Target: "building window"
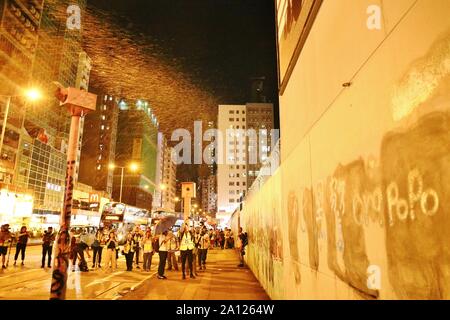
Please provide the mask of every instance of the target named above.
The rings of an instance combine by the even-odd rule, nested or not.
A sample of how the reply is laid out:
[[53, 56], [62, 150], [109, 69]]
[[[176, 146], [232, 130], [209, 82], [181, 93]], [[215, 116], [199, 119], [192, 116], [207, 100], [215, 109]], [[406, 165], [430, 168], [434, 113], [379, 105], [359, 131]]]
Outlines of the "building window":
[[234, 203], [235, 201], [235, 199], [229, 199], [229, 203]]
[[234, 114], [234, 110], [229, 110], [229, 114]]
[[233, 182], [229, 182], [229, 186], [234, 186], [236, 184]]
[[229, 120], [230, 122], [234, 122], [234, 118], [229, 118]]

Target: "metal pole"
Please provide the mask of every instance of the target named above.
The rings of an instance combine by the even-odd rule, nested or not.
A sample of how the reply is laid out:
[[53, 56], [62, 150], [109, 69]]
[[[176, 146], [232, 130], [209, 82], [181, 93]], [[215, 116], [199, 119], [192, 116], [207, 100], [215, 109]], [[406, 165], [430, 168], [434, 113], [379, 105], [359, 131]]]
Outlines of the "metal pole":
[[65, 189], [64, 206], [60, 220], [60, 229], [56, 241], [56, 245], [54, 251], [54, 263], [52, 275], [52, 282], [50, 300], [64, 300], [66, 295], [67, 279], [68, 278], [67, 271], [69, 263], [70, 245], [70, 236], [69, 232], [70, 226], [72, 206], [72, 199], [74, 184], [74, 178], [76, 169], [76, 165], [78, 145], [80, 125], [80, 115], [72, 115], [71, 120], [70, 132], [67, 155], [67, 165]]
[[6, 132], [7, 120], [9, 112], [11, 100], [12, 96], [8, 96], [6, 106], [3, 122], [1, 135], [0, 142], [0, 156], [4, 155], [2, 153], [5, 134]]
[[123, 185], [124, 171], [124, 167], [121, 167], [121, 176], [120, 191], [120, 197], [119, 202], [122, 203], [122, 195]]

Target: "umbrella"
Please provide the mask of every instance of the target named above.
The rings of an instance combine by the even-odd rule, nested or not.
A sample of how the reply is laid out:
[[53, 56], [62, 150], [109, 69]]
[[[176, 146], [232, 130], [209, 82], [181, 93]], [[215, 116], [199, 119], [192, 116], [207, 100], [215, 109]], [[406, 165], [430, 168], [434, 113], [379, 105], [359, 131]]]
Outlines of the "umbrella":
[[157, 224], [155, 228], [155, 234], [160, 234], [169, 229], [176, 223], [177, 219], [177, 217], [169, 216], [161, 218], [161, 219]]

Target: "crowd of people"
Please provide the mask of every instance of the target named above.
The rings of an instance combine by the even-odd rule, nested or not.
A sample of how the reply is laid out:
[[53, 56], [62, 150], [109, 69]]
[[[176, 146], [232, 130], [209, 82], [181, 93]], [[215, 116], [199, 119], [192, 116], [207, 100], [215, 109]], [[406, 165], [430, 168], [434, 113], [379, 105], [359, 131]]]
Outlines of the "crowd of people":
[[[195, 279], [199, 270], [206, 270], [208, 251], [215, 248], [220, 249], [229, 249], [236, 248], [239, 252], [241, 259], [239, 266], [244, 266], [243, 258], [247, 241], [247, 237], [240, 227], [236, 245], [231, 229], [209, 229], [204, 225], [194, 227], [189, 220], [186, 220], [178, 231], [173, 231], [171, 227], [160, 234], [153, 234], [150, 226], [144, 231], [138, 225], [126, 234], [124, 243], [119, 245], [117, 230], [106, 227], [97, 230], [93, 242], [87, 240], [90, 235], [85, 231], [79, 230], [71, 234], [69, 259], [71, 260], [72, 271], [76, 271], [77, 261], [79, 271], [84, 272], [89, 271], [87, 257], [92, 259], [92, 269], [101, 269], [107, 272], [116, 270], [119, 254], [124, 255], [126, 262], [126, 270], [141, 269], [140, 262], [144, 272], [150, 272], [152, 259], [155, 254], [159, 254], [158, 279], [166, 279], [165, 270], [182, 271], [182, 279], [186, 279], [187, 272], [190, 278]], [[20, 255], [22, 267], [24, 265], [26, 248], [30, 235], [25, 226], [15, 233], [11, 232], [8, 224], [1, 226], [0, 235], [0, 254], [2, 258], [2, 269], [7, 268], [12, 246], [15, 241], [14, 267]], [[42, 235], [42, 259], [41, 268], [51, 268], [53, 247], [56, 238], [56, 234], [51, 226]]]

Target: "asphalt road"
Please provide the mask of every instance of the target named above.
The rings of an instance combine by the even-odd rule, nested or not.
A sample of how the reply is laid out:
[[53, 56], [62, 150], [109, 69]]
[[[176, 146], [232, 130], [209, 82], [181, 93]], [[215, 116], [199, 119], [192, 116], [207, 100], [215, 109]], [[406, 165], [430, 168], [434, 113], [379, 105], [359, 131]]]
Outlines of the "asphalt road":
[[[150, 272], [143, 272], [142, 269], [135, 269], [131, 272], [126, 272], [125, 258], [119, 254], [118, 267], [115, 272], [100, 270], [102, 269], [92, 269], [88, 272], [70, 271], [67, 286], [66, 300], [109, 300], [120, 299], [140, 286], [147, 280], [154, 276], [157, 269], [158, 255], [154, 256]], [[11, 253], [8, 269], [0, 270], [0, 300], [45, 300], [49, 299], [49, 295], [51, 282], [51, 274], [52, 270], [48, 268], [41, 269], [41, 246], [28, 246], [24, 266], [20, 266], [21, 261], [19, 256], [18, 266], [13, 266], [14, 260], [14, 247]], [[88, 258], [89, 267], [92, 267], [92, 260]]]

